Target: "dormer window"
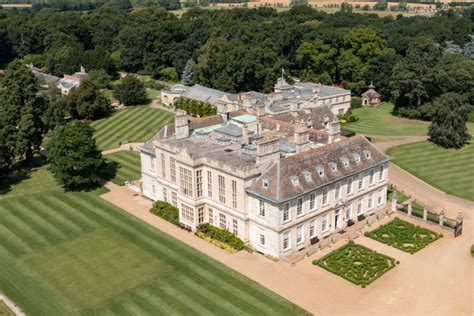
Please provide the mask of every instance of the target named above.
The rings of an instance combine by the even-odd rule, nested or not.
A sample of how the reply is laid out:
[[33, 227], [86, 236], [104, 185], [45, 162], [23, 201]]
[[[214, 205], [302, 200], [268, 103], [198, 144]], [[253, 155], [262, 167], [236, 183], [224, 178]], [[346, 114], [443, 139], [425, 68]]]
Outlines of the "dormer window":
[[371, 157], [371, 152], [369, 150], [365, 150], [364, 153], [365, 157], [368, 159], [372, 158]]
[[340, 159], [342, 160], [341, 161], [344, 167], [347, 168], [349, 165], [349, 159], [345, 157]]
[[291, 179], [293, 185], [295, 186], [299, 185], [299, 177], [297, 176], [293, 176], [289, 178]]
[[311, 174], [311, 173], [307, 171], [303, 171], [303, 173], [304, 177], [307, 182], [312, 181]]
[[331, 169], [333, 172], [337, 171], [337, 164], [333, 162], [329, 163], [329, 165]]
[[358, 154], [354, 154], [353, 157], [355, 162], [358, 163], [360, 162], [360, 155]]
[[264, 179], [262, 184], [265, 189], [269, 187], [271, 180], [270, 178], [265, 178], [267, 179]]
[[318, 173], [320, 177], [323, 177], [324, 175], [324, 169], [322, 167], [318, 167], [316, 168]]

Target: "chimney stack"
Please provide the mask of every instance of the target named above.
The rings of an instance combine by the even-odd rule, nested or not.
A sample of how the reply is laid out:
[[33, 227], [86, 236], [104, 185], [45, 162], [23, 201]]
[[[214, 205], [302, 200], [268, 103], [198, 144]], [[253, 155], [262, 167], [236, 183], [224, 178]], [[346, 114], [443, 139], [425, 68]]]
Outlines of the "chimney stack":
[[328, 140], [328, 144], [330, 144], [339, 139], [340, 139], [340, 123], [338, 120], [332, 121], [334, 122], [329, 123], [329, 130], [328, 134], [329, 134]]
[[244, 144], [248, 144], [249, 143], [249, 139], [248, 128], [245, 124], [243, 127], [242, 125], [242, 140]]
[[297, 103], [293, 102], [291, 103], [290, 104], [290, 114], [294, 117], [298, 116], [298, 107]]
[[294, 141], [296, 145], [296, 152], [298, 153], [303, 152], [309, 149], [310, 145], [309, 140], [309, 132], [305, 125], [305, 123], [301, 121], [297, 121], [295, 125]]
[[189, 137], [189, 126], [188, 117], [186, 112], [182, 110], [178, 110], [176, 113], [175, 122], [175, 138], [177, 139], [181, 139]]
[[272, 137], [268, 138], [265, 138], [256, 142], [257, 150], [257, 164], [259, 164], [266, 161], [273, 161], [280, 158], [280, 154], [279, 139], [278, 137]]

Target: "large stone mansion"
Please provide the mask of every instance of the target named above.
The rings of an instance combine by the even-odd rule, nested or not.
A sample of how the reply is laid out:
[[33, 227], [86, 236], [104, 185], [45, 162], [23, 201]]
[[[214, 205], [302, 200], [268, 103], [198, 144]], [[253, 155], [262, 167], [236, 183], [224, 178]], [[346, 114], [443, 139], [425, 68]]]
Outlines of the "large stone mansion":
[[255, 113], [258, 107], [263, 106], [267, 114], [274, 115], [287, 113], [291, 111], [328, 106], [334, 114], [344, 114], [350, 107], [351, 91], [339, 87], [307, 82], [301, 82], [296, 79], [294, 84], [287, 83], [285, 79], [280, 77], [274, 87], [274, 92], [268, 94], [264, 94], [254, 91], [232, 94], [202, 86], [197, 84], [191, 87], [187, 87], [179, 84], [161, 91], [161, 102], [166, 105], [173, 105], [176, 100], [181, 97], [209, 103], [216, 107], [219, 113], [244, 109], [250, 113]]
[[191, 118], [181, 111], [177, 112], [175, 123], [167, 125], [141, 148], [142, 194], [154, 200], [164, 200], [178, 207], [181, 223], [193, 229], [201, 223], [208, 223], [232, 232], [260, 252], [281, 258], [342, 230], [352, 223], [385, 207], [388, 178], [388, 164], [389, 158], [362, 136], [348, 138], [341, 136], [339, 123], [329, 105], [311, 108], [289, 109], [285, 112], [269, 114], [264, 103], [259, 103], [252, 109], [241, 109], [234, 111], [225, 111], [225, 106], [217, 115], [200, 118]]

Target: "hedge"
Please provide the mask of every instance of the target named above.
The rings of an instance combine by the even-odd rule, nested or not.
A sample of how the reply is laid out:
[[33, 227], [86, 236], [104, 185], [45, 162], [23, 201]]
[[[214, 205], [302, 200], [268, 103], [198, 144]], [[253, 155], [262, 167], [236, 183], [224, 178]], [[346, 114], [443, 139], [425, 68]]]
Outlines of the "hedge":
[[217, 113], [217, 109], [209, 103], [207, 102], [203, 102], [190, 99], [182, 97], [181, 97], [174, 103], [177, 109], [181, 109], [192, 115], [197, 115], [201, 117], [206, 116], [214, 115]]
[[167, 221], [171, 222], [172, 224], [179, 225], [179, 209], [174, 206], [166, 202], [162, 201], [156, 201], [153, 206], [153, 208], [149, 210], [151, 213], [160, 217]]
[[321, 267], [351, 282], [364, 288], [382, 275], [396, 266], [399, 262], [388, 256], [379, 253], [364, 246], [355, 243], [351, 240], [345, 245], [335, 250], [318, 260], [314, 260], [313, 264]]
[[372, 231], [363, 233], [365, 236], [401, 250], [412, 254], [422, 249], [436, 240], [442, 237], [442, 235], [419, 226], [414, 225], [408, 222], [402, 220], [397, 217], [388, 223], [380, 226], [376, 229]]
[[212, 225], [208, 223], [204, 223], [197, 226], [197, 230], [201, 233], [211, 238], [219, 241], [224, 243], [228, 245], [234, 249], [239, 251], [245, 248], [244, 242], [239, 238], [227, 230], [223, 230]]

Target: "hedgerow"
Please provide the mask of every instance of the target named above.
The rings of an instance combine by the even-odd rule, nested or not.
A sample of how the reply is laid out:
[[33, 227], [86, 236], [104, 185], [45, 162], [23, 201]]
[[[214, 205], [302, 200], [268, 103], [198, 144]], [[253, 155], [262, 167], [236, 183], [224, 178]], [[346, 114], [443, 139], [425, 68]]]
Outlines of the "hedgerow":
[[179, 210], [174, 206], [166, 202], [162, 201], [156, 201], [154, 204], [152, 209], [149, 209], [151, 213], [160, 217], [172, 223], [172, 224], [179, 225]]
[[419, 226], [417, 226], [402, 220], [397, 217], [390, 222], [364, 234], [365, 236], [401, 250], [412, 254], [422, 249], [432, 242], [442, 237], [442, 235]]
[[237, 236], [226, 230], [223, 230], [212, 225], [208, 223], [204, 223], [197, 226], [197, 230], [203, 234], [207, 236], [222, 242], [228, 245], [236, 250], [241, 250], [245, 248], [245, 243], [239, 238]]
[[364, 287], [372, 282], [391, 269], [395, 267], [398, 262], [394, 259], [388, 256], [381, 254], [362, 245], [356, 244], [350, 240], [347, 244], [338, 249], [333, 251], [327, 255], [318, 260], [314, 260], [313, 263], [357, 285]]

